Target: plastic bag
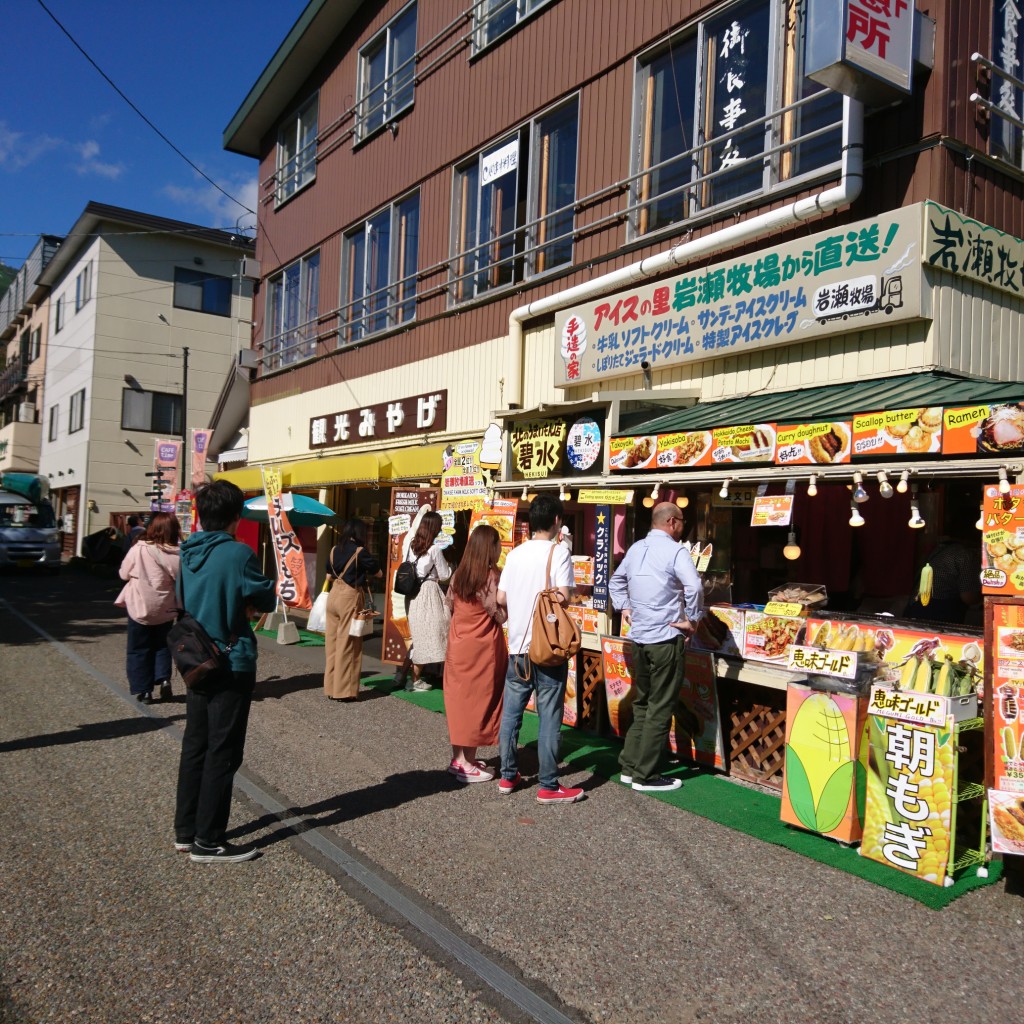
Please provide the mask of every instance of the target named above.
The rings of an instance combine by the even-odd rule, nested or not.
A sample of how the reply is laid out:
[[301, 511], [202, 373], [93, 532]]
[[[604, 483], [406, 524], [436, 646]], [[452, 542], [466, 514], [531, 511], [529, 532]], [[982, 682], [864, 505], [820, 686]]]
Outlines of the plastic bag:
[[317, 597], [310, 612], [306, 627], [308, 631], [323, 633], [326, 631], [326, 615], [329, 596], [328, 592], [321, 592]]

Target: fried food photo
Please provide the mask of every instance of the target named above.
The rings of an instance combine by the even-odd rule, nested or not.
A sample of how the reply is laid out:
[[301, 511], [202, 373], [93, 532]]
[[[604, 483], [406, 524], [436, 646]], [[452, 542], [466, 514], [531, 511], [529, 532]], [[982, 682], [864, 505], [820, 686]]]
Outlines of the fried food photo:
[[840, 424], [830, 424], [830, 428], [826, 433], [812, 437], [808, 443], [808, 453], [811, 460], [816, 463], [823, 464], [833, 463], [841, 458], [849, 439], [844, 426]]
[[986, 549], [989, 556], [995, 559], [1003, 556], [1007, 554], [1009, 550], [1007, 544], [1000, 542], [986, 544]]
[[942, 426], [942, 407], [930, 407], [922, 410], [918, 416], [918, 422], [922, 429], [927, 432], [933, 434], [938, 432]]
[[898, 442], [904, 438], [914, 424], [907, 422], [897, 423], [889, 424], [885, 429], [889, 436]]
[[1003, 835], [1008, 840], [1019, 842], [1024, 842], [1024, 810], [1019, 799], [1015, 805], [1007, 806], [996, 806], [992, 809], [995, 821]]
[[627, 468], [632, 468], [647, 462], [650, 458], [654, 450], [655, 440], [653, 437], [645, 437], [639, 439], [627, 450], [623, 459], [623, 466]]
[[924, 429], [919, 425], [912, 425], [902, 441], [903, 446], [906, 451], [914, 453], [923, 453], [929, 451], [932, 441], [933, 435]]

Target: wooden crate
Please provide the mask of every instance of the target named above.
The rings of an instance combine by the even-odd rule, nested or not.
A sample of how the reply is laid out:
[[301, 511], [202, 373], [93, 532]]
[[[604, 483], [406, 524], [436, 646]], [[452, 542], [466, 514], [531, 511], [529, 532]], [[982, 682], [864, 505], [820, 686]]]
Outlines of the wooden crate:
[[723, 726], [727, 739], [727, 751], [730, 775], [780, 790], [783, 784], [786, 691], [723, 680], [720, 685], [720, 697]]
[[601, 653], [597, 651], [581, 650], [578, 655], [577, 672], [577, 728], [587, 732], [600, 734], [606, 732], [605, 711], [605, 691]]

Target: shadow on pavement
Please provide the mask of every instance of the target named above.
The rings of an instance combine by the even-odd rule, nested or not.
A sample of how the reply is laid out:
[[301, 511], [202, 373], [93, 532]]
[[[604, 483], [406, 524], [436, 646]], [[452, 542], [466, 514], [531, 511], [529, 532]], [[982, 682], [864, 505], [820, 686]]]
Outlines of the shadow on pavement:
[[[408, 771], [390, 776], [381, 783], [330, 798], [304, 807], [290, 807], [283, 814], [304, 819], [301, 825], [294, 824], [270, 834], [255, 844], [262, 848], [286, 839], [293, 831], [297, 833], [336, 825], [400, 806], [413, 800], [464, 787], [442, 769]], [[244, 837], [273, 826], [280, 820], [277, 815], [267, 814], [255, 820], [231, 830], [233, 839]]]
[[166, 717], [154, 718], [147, 716], [138, 716], [106, 722], [80, 726], [74, 729], [47, 734], [0, 742], [0, 754], [19, 750], [34, 749], [83, 742], [110, 740], [140, 735], [165, 728], [170, 724], [184, 719], [184, 714]]

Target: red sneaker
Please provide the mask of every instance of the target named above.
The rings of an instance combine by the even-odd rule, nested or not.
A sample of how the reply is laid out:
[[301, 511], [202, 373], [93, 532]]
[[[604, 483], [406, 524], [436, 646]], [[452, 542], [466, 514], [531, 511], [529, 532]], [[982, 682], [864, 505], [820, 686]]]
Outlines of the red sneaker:
[[503, 777], [499, 780], [498, 787], [498, 791], [499, 795], [509, 795], [521, 784], [521, 775], [517, 772], [513, 779], [506, 779]]
[[582, 788], [567, 788], [560, 785], [557, 789], [551, 790], [542, 788], [538, 790], [536, 800], [541, 803], [570, 803], [582, 800], [585, 794]]

